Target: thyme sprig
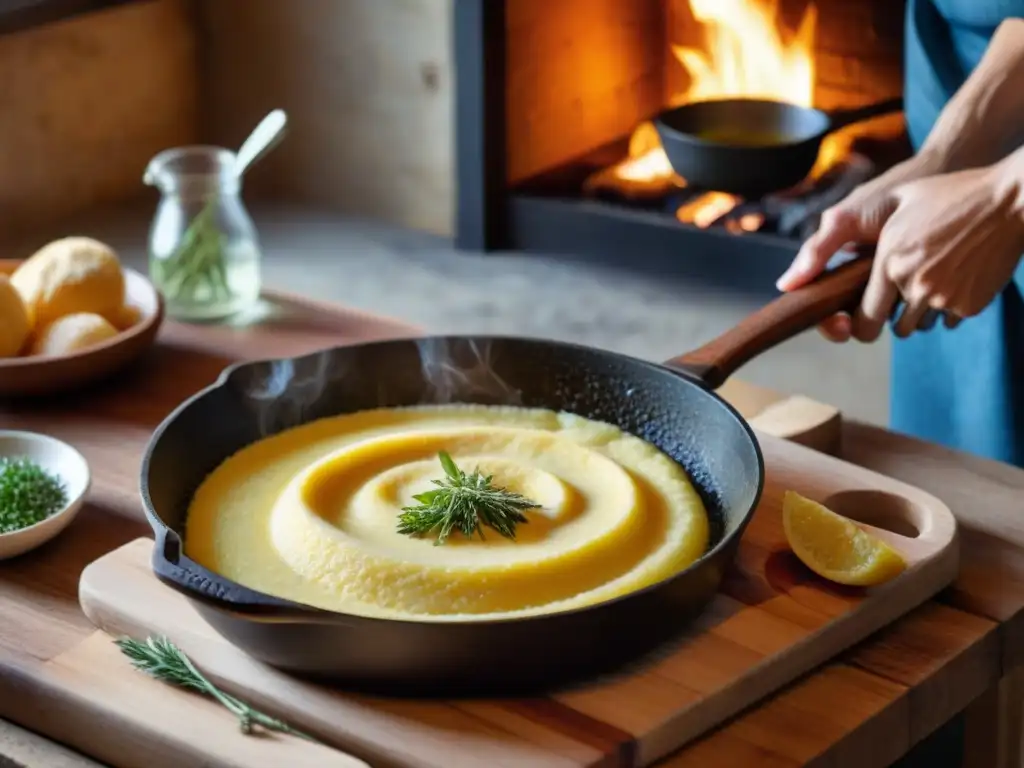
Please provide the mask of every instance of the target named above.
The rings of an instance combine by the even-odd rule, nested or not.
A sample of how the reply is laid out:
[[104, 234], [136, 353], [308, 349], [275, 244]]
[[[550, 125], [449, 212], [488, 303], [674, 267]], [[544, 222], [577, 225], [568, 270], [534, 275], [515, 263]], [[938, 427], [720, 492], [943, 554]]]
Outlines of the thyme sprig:
[[244, 702], [220, 689], [201, 673], [187, 656], [165, 637], [149, 637], [144, 641], [123, 637], [114, 641], [135, 668], [160, 681], [209, 696], [217, 701], [237, 718], [241, 731], [247, 735], [252, 734], [257, 726], [266, 730], [288, 734], [314, 742], [318, 740], [288, 725], [282, 721], [260, 712]]
[[514, 540], [516, 525], [529, 522], [523, 512], [542, 506], [521, 495], [493, 485], [493, 475], [484, 475], [477, 469], [468, 474], [460, 469], [446, 452], [441, 451], [438, 456], [445, 474], [445, 479], [432, 481], [436, 488], [417, 495], [413, 498], [420, 504], [403, 508], [399, 519], [398, 532], [409, 536], [422, 536], [437, 530], [435, 545], [443, 545], [456, 530], [468, 539], [477, 534], [483, 539], [485, 526], [494, 529], [503, 537]]

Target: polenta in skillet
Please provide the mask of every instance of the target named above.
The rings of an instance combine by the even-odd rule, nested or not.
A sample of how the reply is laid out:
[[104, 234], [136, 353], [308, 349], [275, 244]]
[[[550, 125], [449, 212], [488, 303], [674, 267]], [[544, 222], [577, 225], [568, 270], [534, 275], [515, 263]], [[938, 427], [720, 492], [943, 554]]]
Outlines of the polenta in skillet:
[[681, 571], [705, 553], [709, 538], [708, 517], [698, 492], [682, 467], [652, 445], [609, 424], [549, 410], [455, 405], [371, 410], [319, 420], [269, 437], [238, 451], [214, 470], [197, 490], [187, 515], [185, 553], [208, 569], [255, 590], [334, 611], [365, 616], [423, 621], [482, 620], [552, 613], [590, 605], [636, 591]]

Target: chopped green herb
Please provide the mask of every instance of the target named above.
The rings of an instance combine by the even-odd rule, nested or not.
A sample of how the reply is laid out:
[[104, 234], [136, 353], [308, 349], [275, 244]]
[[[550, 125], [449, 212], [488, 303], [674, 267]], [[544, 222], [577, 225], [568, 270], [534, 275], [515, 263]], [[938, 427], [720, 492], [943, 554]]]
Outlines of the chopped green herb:
[[0, 458], [0, 533], [8, 533], [25, 528], [40, 522], [62, 510], [68, 502], [68, 494], [64, 482], [27, 458]]

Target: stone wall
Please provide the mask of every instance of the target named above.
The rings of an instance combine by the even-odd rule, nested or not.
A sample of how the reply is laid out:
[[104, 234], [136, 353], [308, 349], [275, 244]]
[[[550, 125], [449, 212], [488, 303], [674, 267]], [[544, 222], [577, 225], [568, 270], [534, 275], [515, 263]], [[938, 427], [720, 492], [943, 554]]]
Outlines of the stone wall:
[[666, 58], [665, 13], [661, 0], [510, 0], [507, 12], [507, 62], [508, 178], [515, 183], [630, 133], [636, 125], [662, 109]]

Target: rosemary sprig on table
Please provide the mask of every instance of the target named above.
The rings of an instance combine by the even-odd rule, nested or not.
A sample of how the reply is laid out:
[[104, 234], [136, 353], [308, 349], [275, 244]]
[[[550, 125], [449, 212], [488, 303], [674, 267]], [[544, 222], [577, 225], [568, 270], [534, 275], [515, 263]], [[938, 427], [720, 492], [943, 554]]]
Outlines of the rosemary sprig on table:
[[157, 277], [164, 292], [174, 300], [185, 299], [195, 302], [197, 290], [202, 282], [206, 283], [215, 297], [226, 298], [230, 296], [224, 252], [224, 236], [218, 228], [215, 217], [216, 207], [216, 197], [208, 202], [189, 224], [174, 252], [166, 258], [155, 261], [155, 265], [159, 271]]
[[529, 522], [523, 512], [542, 506], [523, 496], [493, 485], [491, 475], [483, 476], [478, 469], [469, 474], [463, 472], [446, 452], [439, 452], [439, 458], [446, 477], [442, 480], [434, 480], [435, 489], [417, 495], [413, 498], [420, 503], [416, 506], [404, 507], [399, 518], [398, 533], [419, 537], [438, 529], [436, 545], [444, 544], [454, 530], [469, 538], [476, 533], [483, 539], [483, 527], [488, 526], [507, 538], [514, 540], [516, 524]]
[[165, 637], [150, 637], [143, 641], [125, 637], [114, 641], [127, 657], [135, 668], [158, 680], [212, 697], [232, 713], [238, 720], [240, 728], [244, 734], [253, 734], [255, 725], [268, 730], [292, 735], [311, 741], [317, 740], [277, 719], [260, 712], [233, 696], [219, 689], [200, 672], [186, 655]]

